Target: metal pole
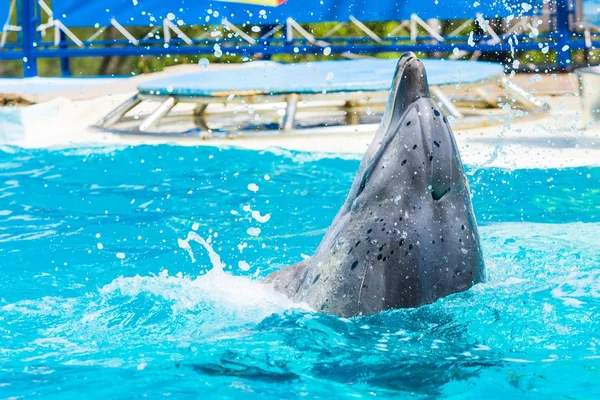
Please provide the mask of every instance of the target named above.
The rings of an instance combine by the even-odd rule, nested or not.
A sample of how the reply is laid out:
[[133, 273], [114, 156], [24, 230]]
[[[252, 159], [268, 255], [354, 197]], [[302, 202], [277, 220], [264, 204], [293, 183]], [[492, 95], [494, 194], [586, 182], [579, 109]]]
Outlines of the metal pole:
[[[70, 65], [69, 61], [69, 57], [68, 56], [66, 57], [62, 57], [60, 58], [60, 62], [61, 76], [64, 77], [70, 77], [71, 75]], [[69, 47], [65, 44], [66, 38], [65, 34], [61, 29], [60, 34], [60, 41], [59, 48], [62, 49], [66, 49]]]
[[22, 34], [21, 34], [23, 54], [23, 73], [24, 77], [34, 77], [38, 75], [37, 66], [37, 60], [35, 54], [35, 49], [34, 44], [36, 36], [35, 0], [21, 0], [20, 24], [22, 28]]
[[570, 38], [571, 34], [570, 23], [570, 0], [556, 0], [555, 6], [556, 8], [556, 30], [557, 36], [556, 41], [557, 47], [556, 51], [557, 55], [557, 63], [559, 68], [565, 70], [571, 62], [571, 52], [569, 49]]

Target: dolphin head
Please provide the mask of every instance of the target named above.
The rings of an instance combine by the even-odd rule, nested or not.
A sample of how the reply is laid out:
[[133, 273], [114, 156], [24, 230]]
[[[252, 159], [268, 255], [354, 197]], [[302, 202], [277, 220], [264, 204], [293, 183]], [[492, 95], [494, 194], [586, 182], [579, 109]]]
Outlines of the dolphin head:
[[433, 302], [443, 296], [465, 290], [484, 279], [484, 264], [476, 225], [463, 167], [449, 124], [437, 104], [430, 99], [425, 69], [421, 61], [412, 53], [405, 53], [398, 62], [385, 112], [378, 130], [362, 160], [348, 196], [313, 257], [274, 273], [268, 279], [275, 287], [292, 298], [309, 304], [317, 310], [342, 316], [370, 314], [393, 308], [414, 307]]
[[451, 129], [439, 106], [430, 98], [425, 69], [422, 62], [409, 52], [403, 56], [398, 63], [388, 103], [378, 134], [371, 145], [375, 151], [363, 159], [364, 168], [356, 177], [356, 189], [348, 200], [351, 204], [340, 230], [353, 233], [344, 236], [358, 242], [359, 238], [366, 243], [362, 253], [365, 268], [356, 306], [357, 313], [371, 313], [390, 308], [412, 307], [431, 302], [445, 295], [465, 290], [485, 278], [478, 234], [463, 166]]
[[[433, 200], [439, 200], [451, 190], [462, 191], [466, 184], [465, 175], [456, 144], [447, 120], [438, 106], [429, 96], [426, 72], [422, 62], [412, 53], [405, 53], [399, 60], [394, 77], [389, 99], [378, 133], [379, 138], [375, 138], [369, 148], [374, 152], [370, 156], [360, 177], [360, 182], [353, 201], [364, 195], [363, 201], [370, 203], [373, 197], [380, 197], [391, 192], [401, 195], [409, 192], [413, 194], [429, 192]], [[363, 194], [368, 186], [372, 189]]]

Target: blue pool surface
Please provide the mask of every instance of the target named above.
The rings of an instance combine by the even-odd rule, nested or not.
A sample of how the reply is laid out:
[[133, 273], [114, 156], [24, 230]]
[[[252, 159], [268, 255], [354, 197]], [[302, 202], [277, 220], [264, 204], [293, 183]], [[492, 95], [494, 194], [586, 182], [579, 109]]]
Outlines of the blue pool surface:
[[[313, 252], [345, 196], [358, 165], [358, 159], [320, 158], [314, 154], [168, 146], [104, 149], [28, 150], [4, 146], [0, 151], [0, 398], [91, 399], [174, 398], [192, 399], [397, 398], [438, 399], [599, 399], [600, 393], [600, 168], [587, 168], [508, 171], [488, 168], [468, 171], [489, 277], [488, 282], [421, 308], [389, 311], [373, 316], [343, 319], [301, 309], [259, 283], [260, 278]], [[204, 247], [190, 240], [195, 264], [185, 248], [190, 231], [205, 239], [213, 250], [212, 261]]]
[[[358, 91], [388, 91], [399, 59], [359, 59], [361, 60], [323, 61], [285, 64], [258, 62], [253, 66], [242, 69], [217, 69], [156, 79], [140, 83], [138, 87], [141, 94], [218, 97], [227, 97], [231, 94], [244, 95], [302, 93], [313, 94]], [[456, 60], [422, 59], [430, 85], [466, 84], [485, 81], [502, 75], [504, 70], [502, 64]]]

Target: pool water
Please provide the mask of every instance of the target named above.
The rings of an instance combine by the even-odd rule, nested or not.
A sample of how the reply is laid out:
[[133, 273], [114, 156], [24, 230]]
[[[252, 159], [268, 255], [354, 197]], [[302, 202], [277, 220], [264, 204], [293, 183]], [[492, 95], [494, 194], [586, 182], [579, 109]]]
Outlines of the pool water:
[[254, 398], [522, 398], [600, 398], [600, 168], [507, 171], [489, 168], [467, 169], [489, 277], [488, 282], [421, 308], [389, 311], [373, 316], [344, 319], [312, 312], [271, 291], [258, 281], [268, 273], [312, 254], [344, 198], [359, 163], [355, 158], [325, 158], [315, 154], [274, 151], [259, 152], [229, 149], [164, 146], [105, 149], [28, 150], [3, 146], [0, 157], [0, 398], [154, 398], [163, 397], [215, 399]]

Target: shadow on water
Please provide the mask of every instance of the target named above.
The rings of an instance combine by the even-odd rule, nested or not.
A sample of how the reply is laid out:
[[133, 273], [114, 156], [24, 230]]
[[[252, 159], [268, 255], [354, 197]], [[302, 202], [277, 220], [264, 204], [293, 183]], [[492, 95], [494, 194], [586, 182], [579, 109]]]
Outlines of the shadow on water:
[[[237, 377], [253, 381], [266, 381], [272, 383], [322, 381], [344, 386], [350, 390], [379, 392], [391, 395], [411, 394], [426, 398], [433, 398], [441, 395], [446, 384], [478, 377], [482, 370], [503, 365], [502, 357], [499, 353], [492, 351], [468, 332], [468, 320], [463, 319], [460, 311], [455, 316], [452, 309], [446, 309], [438, 303], [416, 309], [394, 310], [376, 315], [345, 319], [327, 315], [295, 311], [274, 314], [260, 322], [244, 339], [246, 344], [251, 346], [253, 350], [242, 349], [233, 342], [220, 344], [222, 351], [219, 363], [200, 363], [181, 366], [191, 368], [198, 373], [213, 376]], [[456, 296], [453, 302], [469, 302], [473, 296], [467, 293]], [[494, 319], [493, 313], [487, 312], [489, 318]]]
[[198, 364], [184, 365], [184, 367], [189, 367], [199, 373], [211, 376], [227, 376], [245, 378], [272, 383], [289, 382], [300, 378], [297, 374], [279, 369], [280, 370], [269, 370], [255, 366], [250, 366], [243, 362], [231, 360], [242, 358], [234, 353], [229, 353], [222, 356], [220, 364]]

